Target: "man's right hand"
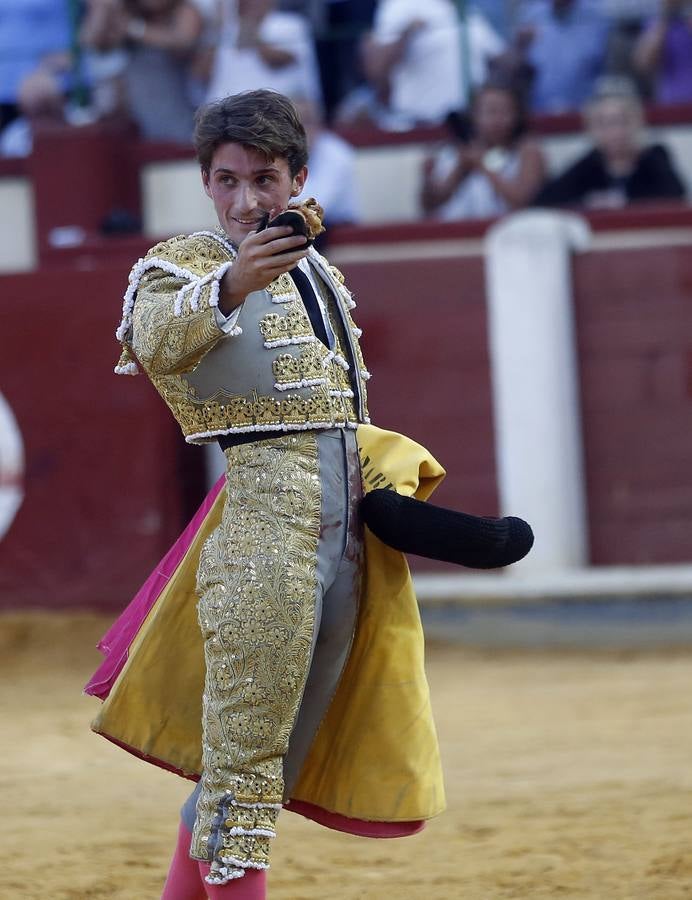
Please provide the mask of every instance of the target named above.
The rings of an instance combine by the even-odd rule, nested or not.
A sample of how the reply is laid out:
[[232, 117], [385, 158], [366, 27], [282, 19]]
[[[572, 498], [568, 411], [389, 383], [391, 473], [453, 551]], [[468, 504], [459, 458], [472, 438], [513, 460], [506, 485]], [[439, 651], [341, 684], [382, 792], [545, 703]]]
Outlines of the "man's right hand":
[[240, 244], [237, 257], [220, 282], [219, 308], [224, 315], [229, 315], [235, 308], [243, 303], [248, 294], [265, 288], [278, 276], [291, 270], [299, 261], [307, 256], [308, 248], [295, 249], [305, 244], [305, 235], [295, 235], [289, 226], [274, 226], [258, 232], [251, 232]]

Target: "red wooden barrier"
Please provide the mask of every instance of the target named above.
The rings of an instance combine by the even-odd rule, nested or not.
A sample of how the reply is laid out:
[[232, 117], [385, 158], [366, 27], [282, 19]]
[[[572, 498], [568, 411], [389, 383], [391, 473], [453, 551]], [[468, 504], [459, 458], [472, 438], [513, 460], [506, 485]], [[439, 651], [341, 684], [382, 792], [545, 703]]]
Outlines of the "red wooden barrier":
[[689, 246], [660, 247], [588, 253], [574, 260], [576, 312], [581, 379], [591, 555], [594, 564], [689, 562], [692, 558], [692, 256]]
[[124, 604], [168, 547], [182, 525], [177, 440], [169, 416], [145, 378], [119, 378], [112, 373], [118, 350], [114, 337], [127, 270], [105, 268], [98, 272], [63, 271], [2, 278], [0, 313], [0, 390], [17, 419], [25, 447], [24, 501], [0, 546], [0, 605], [4, 607], [118, 607]]
[[[105, 262], [108, 245], [95, 254], [83, 247], [74, 263], [97, 265], [98, 270], [58, 269], [0, 279], [0, 390], [18, 421], [26, 447], [25, 500], [0, 546], [0, 606], [121, 607], [178, 533], [193, 502], [200, 498], [201, 450], [186, 448], [172, 419], [146, 378], [119, 378], [111, 373], [118, 351], [114, 336], [129, 264]], [[591, 557], [596, 564], [687, 562], [691, 560], [692, 506], [692, 257], [687, 246], [657, 246], [590, 252], [574, 258], [574, 290], [582, 398]], [[393, 263], [385, 247], [380, 260], [342, 265], [359, 303], [355, 315], [364, 332], [373, 422], [408, 434], [428, 446], [450, 472], [436, 496], [438, 503], [492, 515], [497, 509], [483, 264], [480, 256], [437, 259], [411, 257]], [[145, 249], [129, 240], [113, 244], [133, 258]]]

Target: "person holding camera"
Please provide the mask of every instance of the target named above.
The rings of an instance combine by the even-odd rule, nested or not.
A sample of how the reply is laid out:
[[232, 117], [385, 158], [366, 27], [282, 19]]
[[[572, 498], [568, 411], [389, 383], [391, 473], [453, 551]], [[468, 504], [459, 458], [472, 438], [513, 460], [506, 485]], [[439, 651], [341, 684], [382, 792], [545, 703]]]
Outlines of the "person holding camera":
[[527, 205], [545, 178], [545, 163], [541, 147], [527, 135], [525, 112], [520, 95], [511, 88], [488, 83], [478, 91], [472, 103], [470, 120], [459, 114], [450, 115], [447, 123], [454, 136], [454, 143], [444, 148], [439, 155], [426, 158], [423, 167], [420, 201], [424, 212], [444, 221], [493, 217]]

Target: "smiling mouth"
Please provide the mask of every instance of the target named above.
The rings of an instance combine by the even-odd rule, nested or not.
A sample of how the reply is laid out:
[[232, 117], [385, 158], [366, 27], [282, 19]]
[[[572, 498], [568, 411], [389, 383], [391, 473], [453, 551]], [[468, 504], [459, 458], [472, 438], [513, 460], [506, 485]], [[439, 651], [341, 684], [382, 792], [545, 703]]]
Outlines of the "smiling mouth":
[[245, 225], [258, 225], [262, 218], [244, 219], [237, 217], [231, 216], [232, 220], [240, 224]]

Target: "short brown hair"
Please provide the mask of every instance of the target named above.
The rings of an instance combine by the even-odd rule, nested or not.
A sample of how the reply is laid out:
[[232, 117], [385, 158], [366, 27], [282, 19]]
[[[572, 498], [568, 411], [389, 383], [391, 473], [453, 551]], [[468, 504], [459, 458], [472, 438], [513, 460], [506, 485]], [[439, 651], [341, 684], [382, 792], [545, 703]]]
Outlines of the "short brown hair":
[[286, 159], [292, 178], [307, 164], [308, 154], [306, 133], [295, 107], [289, 98], [277, 92], [269, 90], [253, 90], [232, 95], [201, 107], [196, 114], [193, 140], [198, 159], [203, 171], [209, 171], [214, 153], [219, 146], [226, 143], [236, 143], [260, 153], [268, 162], [278, 158]]

